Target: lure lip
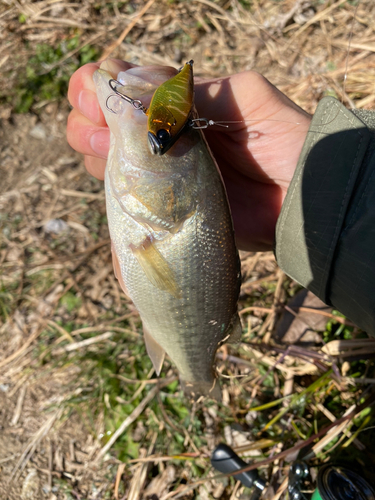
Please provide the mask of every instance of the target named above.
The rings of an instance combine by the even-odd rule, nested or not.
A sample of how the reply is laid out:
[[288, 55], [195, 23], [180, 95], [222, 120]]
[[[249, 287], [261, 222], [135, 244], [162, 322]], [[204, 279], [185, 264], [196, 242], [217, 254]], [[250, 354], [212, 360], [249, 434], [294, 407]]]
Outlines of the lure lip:
[[185, 124], [181, 129], [178, 134], [173, 137], [167, 130], [163, 129], [159, 129], [155, 135], [152, 131], [148, 131], [148, 142], [151, 154], [161, 156], [168, 151], [182, 134], [189, 128], [190, 124], [190, 119]]
[[160, 156], [164, 154], [172, 145], [175, 141], [171, 141], [171, 138], [169, 133], [167, 131], [168, 135], [167, 140], [162, 141], [164, 140], [161, 138], [156, 136], [153, 132], [149, 131], [148, 134], [148, 142], [150, 150], [153, 155], [157, 155]]
[[160, 145], [157, 139], [153, 133], [149, 131], [148, 134], [148, 142], [151, 154], [156, 155], [161, 155], [162, 153], [160, 147]]

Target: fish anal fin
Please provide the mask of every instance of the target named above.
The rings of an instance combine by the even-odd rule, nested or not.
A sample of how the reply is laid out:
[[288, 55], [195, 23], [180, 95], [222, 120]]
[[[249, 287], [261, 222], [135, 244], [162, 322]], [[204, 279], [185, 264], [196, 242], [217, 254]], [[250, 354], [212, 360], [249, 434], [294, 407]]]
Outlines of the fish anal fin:
[[159, 289], [167, 292], [176, 298], [181, 298], [181, 291], [175, 279], [174, 274], [167, 261], [156, 247], [151, 238], [146, 238], [146, 240], [139, 246], [130, 245], [130, 248], [150, 282]]
[[122, 276], [121, 269], [119, 262], [113, 243], [111, 243], [112, 261], [113, 263], [114, 273], [123, 291], [128, 298], [130, 297]]
[[147, 352], [151, 360], [155, 370], [158, 377], [161, 371], [165, 356], [165, 352], [163, 348], [158, 344], [148, 331], [146, 327], [143, 325], [144, 337]]

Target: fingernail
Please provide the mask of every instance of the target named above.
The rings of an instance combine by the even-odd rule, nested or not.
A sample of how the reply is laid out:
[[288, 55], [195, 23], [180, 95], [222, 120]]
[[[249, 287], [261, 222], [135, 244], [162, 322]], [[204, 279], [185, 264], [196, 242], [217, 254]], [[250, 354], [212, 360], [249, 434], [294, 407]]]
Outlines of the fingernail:
[[108, 129], [103, 129], [96, 132], [91, 136], [90, 140], [90, 144], [93, 151], [99, 156], [105, 158], [108, 156], [109, 146], [109, 140], [110, 134]]
[[80, 110], [84, 116], [94, 123], [99, 123], [100, 117], [101, 117], [99, 104], [97, 98], [96, 93], [88, 89], [84, 89], [79, 93], [78, 103]]

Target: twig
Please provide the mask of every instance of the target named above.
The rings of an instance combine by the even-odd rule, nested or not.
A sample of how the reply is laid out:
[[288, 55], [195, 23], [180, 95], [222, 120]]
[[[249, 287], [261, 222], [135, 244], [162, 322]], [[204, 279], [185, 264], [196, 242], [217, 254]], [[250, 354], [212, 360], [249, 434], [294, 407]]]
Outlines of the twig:
[[[140, 463], [136, 465], [136, 470], [132, 472], [132, 478], [130, 484], [129, 491], [127, 497], [128, 500], [137, 500], [140, 498], [140, 494], [145, 481], [149, 464], [147, 463]], [[143, 458], [147, 455], [147, 451], [145, 448], [141, 448], [139, 454], [140, 457]]]
[[[326, 311], [321, 310], [302, 306], [287, 306], [292, 310], [297, 312], [302, 311], [300, 312], [305, 312], [322, 315], [335, 320], [340, 323], [344, 324], [348, 326], [356, 326], [355, 324], [345, 318], [342, 318]], [[248, 312], [257, 311], [263, 313], [272, 313], [274, 309], [272, 308], [256, 306], [249, 306], [239, 311], [239, 314], [242, 315]], [[280, 304], [280, 308], [287, 308]]]
[[271, 338], [271, 334], [274, 328], [276, 321], [277, 315], [279, 310], [278, 305], [282, 302], [281, 297], [283, 290], [282, 286], [286, 276], [285, 274], [280, 268], [277, 274], [278, 274], [278, 279], [273, 299], [271, 319], [270, 317], [270, 323], [268, 327], [268, 330], [263, 340], [264, 343], [269, 344]]
[[48, 439], [49, 443], [48, 456], [48, 481], [49, 491], [52, 491], [52, 486], [53, 482], [52, 478], [53, 468], [53, 447], [52, 443], [50, 439]]
[[[147, 379], [130, 379], [125, 377], [121, 375], [112, 375], [113, 377], [123, 381], [126, 383], [135, 384], [139, 384], [144, 382], [146, 385], [151, 384], [156, 384], [160, 383], [161, 378]], [[173, 376], [164, 379], [167, 383], [167, 385], [177, 380], [177, 376]]]
[[283, 481], [281, 485], [280, 485], [273, 498], [271, 499], [274, 500], [278, 500], [287, 488], [289, 482], [289, 478], [287, 476]]
[[[321, 440], [313, 446], [310, 452], [304, 456], [304, 460], [309, 460], [315, 456], [337, 436], [343, 432], [346, 434], [348, 425], [351, 423], [347, 419], [331, 428]], [[353, 411], [355, 408], [355, 404], [345, 412], [344, 417], [351, 414], [353, 419]]]
[[161, 462], [166, 462], [172, 460], [192, 460], [198, 458], [207, 458], [208, 460], [208, 457], [203, 457], [202, 453], [183, 453], [179, 455], [161, 456], [152, 455], [145, 458], [141, 458], [131, 459], [130, 458], [129, 463], [148, 462], [158, 463]]
[[342, 4], [346, 2], [348, 0], [339, 0], [339, 1], [327, 8], [322, 11], [319, 12], [315, 15], [309, 20], [300, 28], [298, 30], [291, 38], [289, 42], [288, 46], [290, 46], [294, 43], [296, 38], [311, 25], [321, 20], [325, 17], [331, 12], [342, 5]]
[[97, 463], [102, 459], [116, 441], [126, 429], [128, 427], [135, 421], [144, 410], [149, 403], [156, 395], [160, 388], [169, 384], [162, 380], [161, 379], [161, 383], [150, 390], [150, 391], [141, 402], [133, 411], [123, 422], [120, 426], [111, 437], [104, 447], [100, 450], [94, 462]]
[[65, 189], [61, 189], [60, 192], [61, 196], [62, 195], [71, 197], [86, 198], [94, 200], [103, 199], [105, 198], [104, 190], [98, 193], [92, 193], [88, 192], [80, 191]]
[[64, 338], [70, 342], [70, 343], [74, 343], [74, 341], [72, 337], [69, 332], [68, 332], [62, 327], [59, 324], [52, 320], [48, 320], [48, 325], [52, 328], [54, 328], [60, 332], [62, 336], [62, 338]]
[[63, 408], [59, 408], [56, 412], [47, 419], [37, 432], [34, 435], [26, 446], [21, 456], [13, 470], [10, 476], [8, 485], [10, 485], [14, 478], [19, 476], [34, 453], [37, 446], [40, 442], [48, 433], [52, 427], [56, 420], [60, 418], [63, 412]]
[[117, 47], [118, 47], [133, 28], [143, 16], [156, 0], [149, 0], [146, 4], [140, 11], [136, 17], [129, 24], [123, 31], [116, 41], [111, 44], [102, 54], [99, 59], [100, 62], [108, 58]]
[[332, 356], [342, 356], [346, 350], [349, 354], [354, 355], [360, 353], [365, 353], [369, 354], [375, 351], [375, 339], [366, 339], [339, 340], [333, 340], [322, 347], [322, 351]]
[[115, 487], [114, 492], [114, 496], [116, 500], [119, 500], [119, 487], [122, 475], [125, 469], [126, 465], [125, 463], [121, 463], [118, 467], [116, 475]]
[[20, 392], [18, 397], [15, 411], [11, 421], [11, 425], [14, 426], [17, 424], [22, 411], [22, 408], [27, 388], [26, 384], [21, 387]]
[[55, 63], [50, 65], [47, 70], [43, 71], [44, 72], [39, 73], [40, 76], [48, 74], [51, 71], [57, 67], [61, 66], [64, 62], [70, 58], [75, 54], [81, 50], [81, 49], [97, 40], [106, 34], [108, 34], [104, 31], [98, 34], [98, 32], [76, 48], [72, 50], [63, 56], [60, 60]]
[[106, 340], [113, 336], [113, 332], [108, 331], [100, 335], [71, 344], [69, 344], [65, 347], [54, 350], [52, 352], [53, 355], [59, 355], [65, 352], [69, 352], [80, 349], [83, 347], [86, 347]]
[[266, 313], [271, 313], [273, 309], [272, 308], [256, 306], [249, 306], [239, 311], [239, 315], [242, 315], [248, 312], [256, 311]]
[[2, 361], [0, 361], [0, 368], [4, 366], [12, 361], [18, 357], [23, 353], [24, 353], [34, 340], [36, 340], [41, 333], [45, 324], [44, 320], [43, 322], [36, 330], [25, 342], [22, 346], [22, 347]]
[[18, 454], [13, 454], [9, 456], [4, 458], [0, 459], [0, 464], [5, 463], [14, 459], [17, 455]]
[[[322, 404], [321, 403], [317, 403], [316, 407], [318, 411], [321, 411], [331, 422], [335, 422], [336, 421], [336, 417]], [[354, 439], [354, 443], [353, 443], [359, 450], [363, 451], [366, 447], [358, 439]], [[349, 438], [353, 437], [353, 433], [348, 430], [344, 430], [344, 434]]]

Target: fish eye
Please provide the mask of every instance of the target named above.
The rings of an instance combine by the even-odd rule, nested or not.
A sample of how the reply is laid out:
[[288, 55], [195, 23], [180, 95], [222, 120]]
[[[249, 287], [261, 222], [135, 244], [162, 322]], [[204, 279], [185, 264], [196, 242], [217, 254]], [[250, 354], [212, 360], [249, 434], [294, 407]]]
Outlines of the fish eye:
[[159, 129], [161, 130], [158, 130], [156, 135], [157, 135], [158, 140], [162, 143], [170, 139], [170, 134], [167, 130], [163, 129]]

